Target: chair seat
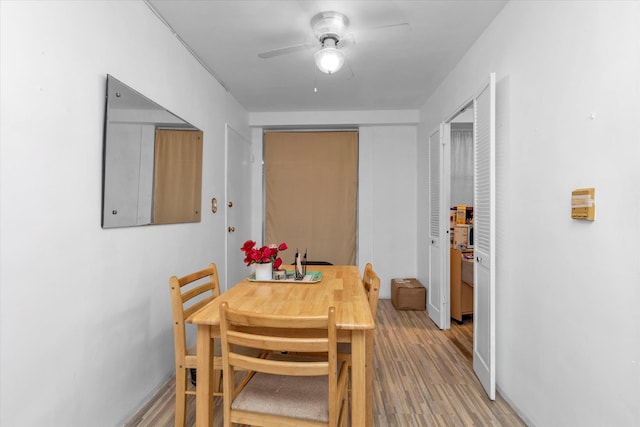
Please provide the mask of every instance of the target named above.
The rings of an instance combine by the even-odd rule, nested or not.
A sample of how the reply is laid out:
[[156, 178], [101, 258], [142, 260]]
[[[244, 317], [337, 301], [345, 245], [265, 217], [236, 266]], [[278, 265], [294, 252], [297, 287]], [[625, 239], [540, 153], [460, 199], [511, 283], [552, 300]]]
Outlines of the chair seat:
[[[328, 385], [326, 376], [291, 376], [271, 375], [257, 372], [251, 379], [248, 384], [239, 394], [232, 405], [232, 409], [253, 411], [271, 415], [276, 415], [322, 422], [328, 422]], [[270, 360], [293, 361], [320, 361], [326, 359], [299, 354], [290, 354], [270, 353], [266, 358]], [[338, 370], [338, 375], [343, 365], [339, 363]], [[286, 401], [286, 405], [281, 404]]]
[[306, 377], [272, 375], [261, 373], [256, 373], [246, 386], [235, 399], [232, 405], [232, 409], [259, 412], [264, 414], [277, 415], [324, 422], [328, 422], [328, 386], [326, 376]]

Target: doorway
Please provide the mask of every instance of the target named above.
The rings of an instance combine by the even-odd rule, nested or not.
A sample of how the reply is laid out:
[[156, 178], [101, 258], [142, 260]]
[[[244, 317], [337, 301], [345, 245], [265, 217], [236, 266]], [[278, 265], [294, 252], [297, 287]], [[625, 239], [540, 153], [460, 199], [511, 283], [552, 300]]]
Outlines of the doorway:
[[473, 243], [474, 231], [473, 227], [474, 197], [474, 156], [473, 133], [474, 122], [473, 103], [471, 102], [461, 109], [450, 121], [450, 135], [449, 202], [447, 206], [449, 208], [450, 246], [450, 255], [448, 265], [444, 266], [449, 270], [450, 314], [451, 319], [461, 324], [465, 322], [473, 322], [474, 299], [473, 284]]
[[[495, 74], [491, 73], [487, 83], [463, 106], [473, 105], [474, 123], [473, 136], [474, 158], [473, 176], [474, 198], [472, 242], [473, 248], [473, 368], [491, 400], [495, 399], [495, 290], [496, 286], [495, 193], [495, 173], [496, 87]], [[428, 153], [429, 173], [428, 199], [429, 203], [427, 251], [429, 267], [429, 290], [428, 305], [429, 315], [440, 329], [450, 329], [450, 319], [450, 244], [451, 236], [449, 211], [446, 206], [451, 204], [449, 193], [450, 180], [451, 122], [465, 107], [461, 107], [447, 121], [440, 124], [439, 129], [430, 136]], [[463, 220], [466, 214], [465, 210], [461, 212]]]

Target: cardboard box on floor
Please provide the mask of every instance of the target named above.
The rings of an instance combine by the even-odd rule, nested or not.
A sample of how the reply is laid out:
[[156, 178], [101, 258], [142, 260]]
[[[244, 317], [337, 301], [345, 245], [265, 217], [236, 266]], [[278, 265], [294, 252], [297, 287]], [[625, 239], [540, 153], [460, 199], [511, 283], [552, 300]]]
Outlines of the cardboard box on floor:
[[396, 278], [391, 280], [391, 295], [392, 303], [396, 309], [403, 310], [425, 310], [426, 306], [426, 289], [416, 278]]

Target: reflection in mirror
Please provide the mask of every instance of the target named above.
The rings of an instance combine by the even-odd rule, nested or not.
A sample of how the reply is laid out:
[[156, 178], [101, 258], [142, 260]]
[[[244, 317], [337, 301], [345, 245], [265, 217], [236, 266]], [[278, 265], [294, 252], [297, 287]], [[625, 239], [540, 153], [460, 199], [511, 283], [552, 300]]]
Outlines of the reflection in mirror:
[[111, 76], [107, 75], [107, 101], [105, 117], [105, 132], [103, 162], [103, 193], [102, 228], [124, 227], [153, 224], [200, 222], [203, 135], [201, 131]]

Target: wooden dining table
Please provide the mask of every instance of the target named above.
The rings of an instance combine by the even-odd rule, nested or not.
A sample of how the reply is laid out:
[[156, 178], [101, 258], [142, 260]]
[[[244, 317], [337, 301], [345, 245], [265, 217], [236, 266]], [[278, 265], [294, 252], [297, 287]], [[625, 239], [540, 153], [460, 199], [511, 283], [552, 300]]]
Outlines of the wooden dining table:
[[372, 426], [372, 391], [373, 337], [374, 323], [360, 273], [357, 266], [309, 266], [309, 270], [321, 272], [323, 276], [318, 283], [290, 282], [260, 282], [244, 279], [188, 318], [188, 322], [197, 325], [197, 356], [196, 427], [211, 427], [213, 420], [213, 339], [220, 337], [219, 304], [225, 300], [234, 309], [261, 313], [294, 316], [322, 316], [327, 314], [329, 306], [335, 307], [338, 332], [338, 342], [351, 342], [351, 427]]

